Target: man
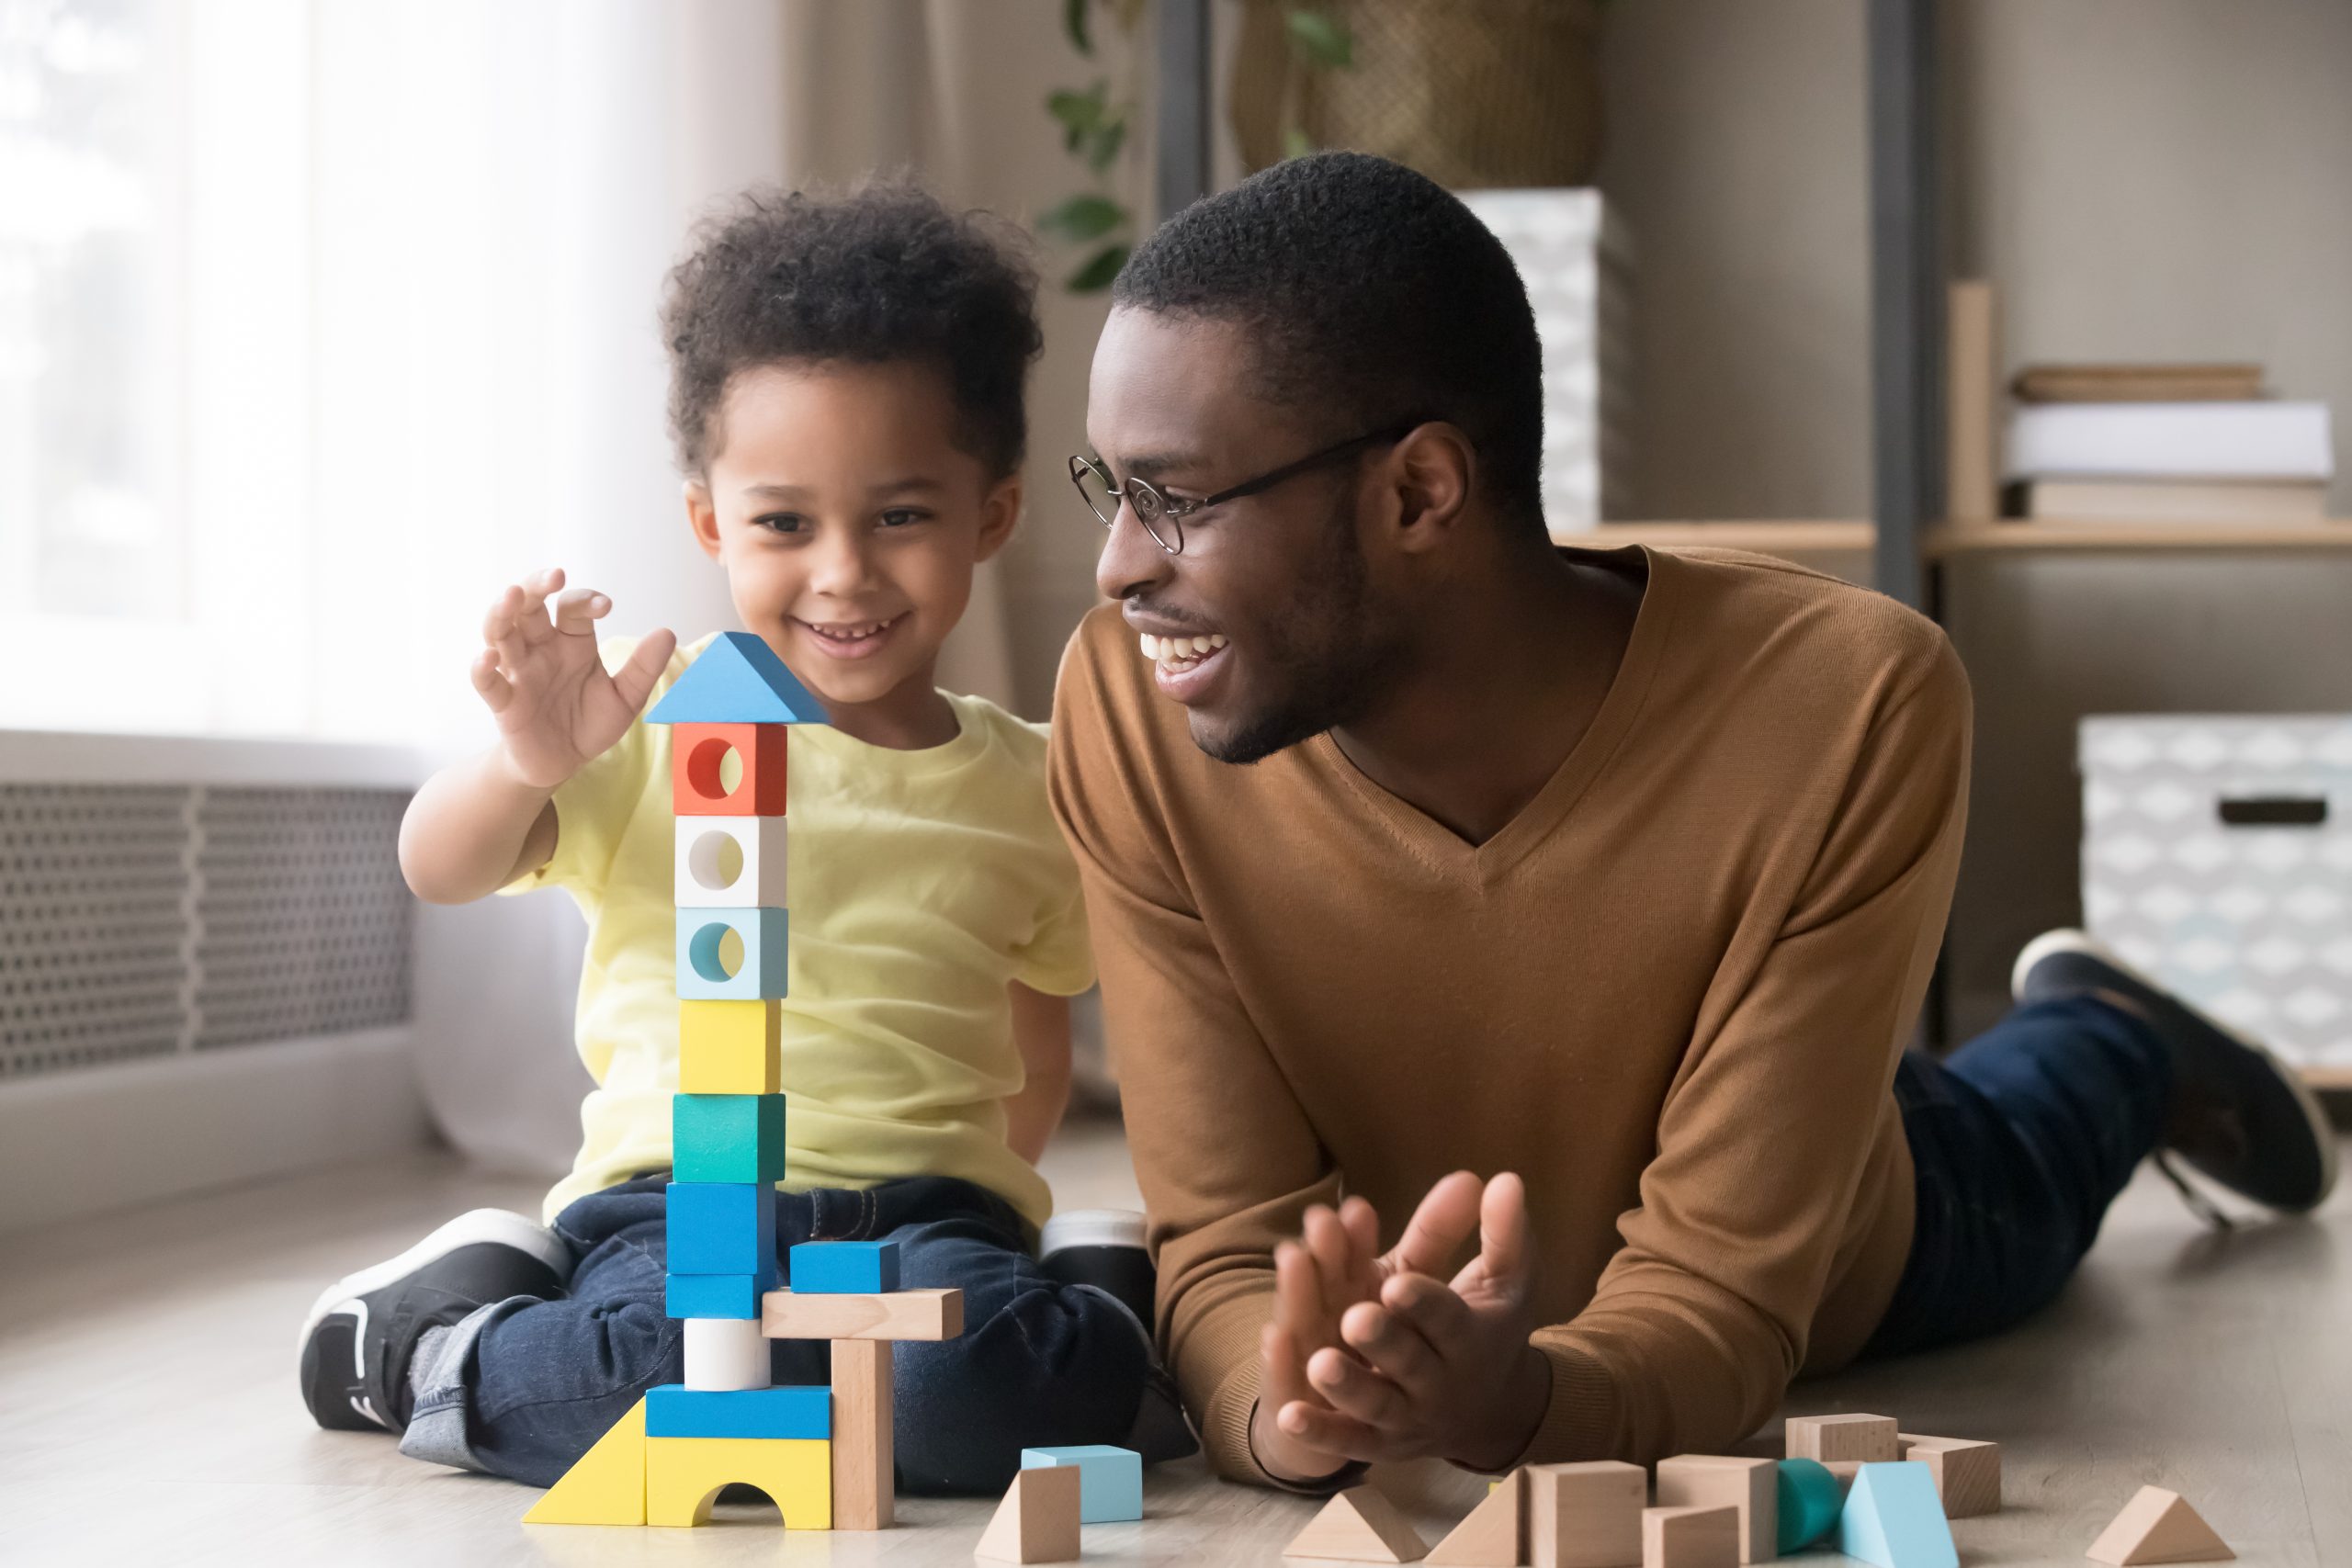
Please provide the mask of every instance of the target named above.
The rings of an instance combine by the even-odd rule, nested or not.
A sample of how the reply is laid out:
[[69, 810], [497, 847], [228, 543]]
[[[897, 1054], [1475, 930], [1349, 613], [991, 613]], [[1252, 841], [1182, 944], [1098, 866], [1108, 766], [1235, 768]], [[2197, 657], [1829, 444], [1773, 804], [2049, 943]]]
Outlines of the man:
[[1999, 1329], [2055, 1294], [2137, 1160], [2163, 1144], [2235, 1191], [2290, 1211], [2315, 1205], [2334, 1180], [2334, 1145], [2292, 1077], [2068, 932], [2043, 939], [2019, 961], [2020, 1010], [1943, 1066], [1902, 1052], [1938, 950], [1961, 846], [1970, 721], [1965, 676], [1939, 629], [1883, 597], [1757, 557], [1552, 547], [1540, 513], [1541, 358], [1526, 297], [1505, 253], [1458, 201], [1396, 164], [1334, 153], [1286, 163], [1177, 216], [1122, 273], [1094, 363], [1080, 489], [1110, 528], [1097, 579], [1115, 605], [1090, 615], [1065, 659], [1050, 782], [1084, 878], [1133, 1146], [1159, 1254], [1161, 1327], [1212, 1459], [1227, 1474], [1317, 1490], [1342, 1483], [1355, 1462], [1435, 1455], [1472, 1467], [1722, 1449], [1770, 1418], [1796, 1371]]

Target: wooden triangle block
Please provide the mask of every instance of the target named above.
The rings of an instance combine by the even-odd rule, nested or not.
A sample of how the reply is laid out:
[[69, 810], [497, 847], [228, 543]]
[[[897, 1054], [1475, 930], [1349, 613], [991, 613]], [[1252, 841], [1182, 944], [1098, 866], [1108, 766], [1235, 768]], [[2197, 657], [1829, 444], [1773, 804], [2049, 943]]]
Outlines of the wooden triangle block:
[[1517, 1568], [1527, 1562], [1525, 1536], [1525, 1471], [1513, 1471], [1489, 1491], [1488, 1495], [1427, 1555], [1426, 1562], [1449, 1568]]
[[1076, 1562], [1080, 1552], [1080, 1470], [1075, 1466], [1019, 1471], [974, 1551], [977, 1558], [1022, 1564]]
[[550, 1487], [523, 1518], [526, 1523], [641, 1526], [646, 1522], [646, 1438], [645, 1402], [642, 1398]]
[[2088, 1559], [2109, 1564], [2129, 1565], [2234, 1560], [2235, 1554], [2177, 1493], [2147, 1484], [2133, 1497], [2087, 1551]]
[[1385, 1495], [1367, 1485], [1338, 1494], [1284, 1550], [1285, 1557], [1402, 1564], [1421, 1561], [1429, 1550], [1413, 1526]]

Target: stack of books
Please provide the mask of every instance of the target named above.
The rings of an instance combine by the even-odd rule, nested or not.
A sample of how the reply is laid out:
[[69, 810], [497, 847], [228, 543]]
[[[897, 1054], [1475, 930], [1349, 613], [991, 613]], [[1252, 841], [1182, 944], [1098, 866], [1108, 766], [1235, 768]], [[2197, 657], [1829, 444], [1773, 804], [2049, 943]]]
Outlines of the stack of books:
[[2263, 370], [2256, 365], [2087, 365], [2031, 367], [2018, 374], [2010, 388], [2018, 404], [2009, 422], [2006, 473], [2010, 488], [2005, 510], [2028, 518], [2086, 522], [2292, 524], [2323, 520], [2334, 468], [2329, 411], [2324, 403], [2267, 400], [2263, 394]]

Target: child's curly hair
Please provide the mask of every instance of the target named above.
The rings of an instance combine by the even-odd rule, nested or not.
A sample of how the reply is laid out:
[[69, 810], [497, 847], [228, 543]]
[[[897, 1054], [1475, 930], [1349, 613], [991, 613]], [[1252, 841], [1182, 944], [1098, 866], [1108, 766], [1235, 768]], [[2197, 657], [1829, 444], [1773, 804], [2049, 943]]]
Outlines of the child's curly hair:
[[669, 274], [661, 321], [673, 372], [668, 414], [684, 470], [700, 476], [723, 443], [718, 411], [730, 379], [744, 368], [772, 364], [920, 362], [943, 373], [960, 419], [955, 442], [1000, 479], [1019, 468], [1025, 447], [1024, 379], [1043, 344], [1034, 310], [1037, 278], [1018, 230], [983, 213], [955, 214], [910, 181], [891, 178], [844, 193], [756, 188], [699, 228], [693, 252]]

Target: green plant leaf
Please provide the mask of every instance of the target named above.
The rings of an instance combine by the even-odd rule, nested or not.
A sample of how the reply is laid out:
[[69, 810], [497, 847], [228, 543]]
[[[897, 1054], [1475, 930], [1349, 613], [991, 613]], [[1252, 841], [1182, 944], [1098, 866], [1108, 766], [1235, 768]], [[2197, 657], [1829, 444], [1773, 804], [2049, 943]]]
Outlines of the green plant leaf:
[[1099, 175], [1106, 171], [1116, 159], [1123, 146], [1126, 132], [1126, 122], [1123, 112], [1105, 120], [1083, 137], [1085, 161], [1091, 171]]
[[1094, 53], [1088, 25], [1089, 0], [1065, 0], [1063, 20], [1065, 33], [1080, 53], [1090, 57]]
[[1289, 39], [1295, 51], [1310, 65], [1329, 69], [1351, 69], [1353, 37], [1344, 22], [1328, 12], [1310, 7], [1294, 7], [1284, 14]]
[[1295, 125], [1284, 129], [1283, 139], [1284, 159], [1291, 159], [1306, 156], [1317, 151], [1317, 144], [1304, 130]]
[[1099, 239], [1127, 220], [1129, 214], [1122, 205], [1102, 195], [1089, 193], [1072, 196], [1040, 216], [1035, 224], [1039, 232], [1073, 243]]
[[1130, 254], [1130, 247], [1123, 243], [1114, 243], [1097, 252], [1068, 277], [1066, 287], [1073, 293], [1099, 292], [1111, 285]]
[[1106, 105], [1107, 83], [1099, 82], [1084, 92], [1061, 89], [1049, 93], [1046, 103], [1049, 113], [1069, 130], [1080, 133], [1092, 129], [1102, 121]]

